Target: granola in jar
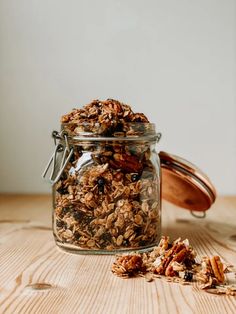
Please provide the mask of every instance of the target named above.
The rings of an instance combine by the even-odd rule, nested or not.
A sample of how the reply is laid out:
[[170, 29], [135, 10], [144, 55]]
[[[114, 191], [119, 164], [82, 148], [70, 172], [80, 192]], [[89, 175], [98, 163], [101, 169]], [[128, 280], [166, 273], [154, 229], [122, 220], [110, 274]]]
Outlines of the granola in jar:
[[134, 113], [130, 106], [113, 99], [108, 99], [104, 101], [95, 100], [81, 109], [76, 109], [61, 118], [62, 128], [57, 137], [62, 148], [62, 154], [66, 145], [71, 152], [60, 176], [53, 186], [54, 203], [53, 220], [53, 226], [54, 234], [57, 245], [66, 250], [82, 253], [112, 253], [130, 250], [145, 250], [156, 245], [160, 239], [161, 229], [160, 212], [161, 208], [160, 199], [160, 169], [159, 158], [155, 151], [155, 144], [159, 138], [154, 125], [148, 121], [147, 117], [141, 113]]

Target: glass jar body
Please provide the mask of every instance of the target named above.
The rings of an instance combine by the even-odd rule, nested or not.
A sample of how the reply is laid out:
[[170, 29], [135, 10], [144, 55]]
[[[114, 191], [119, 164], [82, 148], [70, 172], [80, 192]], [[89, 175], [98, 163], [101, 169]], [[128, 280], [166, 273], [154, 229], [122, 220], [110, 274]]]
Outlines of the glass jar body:
[[156, 139], [137, 139], [113, 138], [93, 138], [88, 140], [79, 138], [69, 141], [69, 145], [73, 148], [73, 153], [60, 178], [53, 186], [53, 231], [56, 243], [60, 248], [77, 253], [108, 254], [131, 250], [140, 251], [147, 250], [158, 244], [161, 233], [161, 204], [160, 189], [161, 185], [159, 157], [155, 149]]

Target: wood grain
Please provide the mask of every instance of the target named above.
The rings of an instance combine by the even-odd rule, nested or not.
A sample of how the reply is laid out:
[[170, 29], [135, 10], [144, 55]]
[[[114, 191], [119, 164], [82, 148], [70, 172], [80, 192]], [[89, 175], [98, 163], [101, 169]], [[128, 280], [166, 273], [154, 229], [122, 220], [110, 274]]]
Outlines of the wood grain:
[[[236, 313], [236, 297], [217, 296], [201, 291], [195, 286], [184, 286], [177, 284], [169, 283], [162, 279], [157, 279], [152, 282], [147, 282], [143, 278], [121, 279], [114, 276], [110, 270], [114, 256], [75, 255], [62, 252], [55, 246], [51, 228], [51, 197], [46, 195], [0, 195], [0, 313], [48, 313], [52, 314], [63, 313], [136, 313]], [[189, 239], [200, 256], [218, 254], [227, 262], [236, 265], [236, 197], [220, 197], [212, 208], [208, 211], [206, 219], [197, 219], [191, 216], [189, 212], [178, 208], [168, 203], [163, 202], [163, 234], [167, 234], [174, 238], [181, 237]]]

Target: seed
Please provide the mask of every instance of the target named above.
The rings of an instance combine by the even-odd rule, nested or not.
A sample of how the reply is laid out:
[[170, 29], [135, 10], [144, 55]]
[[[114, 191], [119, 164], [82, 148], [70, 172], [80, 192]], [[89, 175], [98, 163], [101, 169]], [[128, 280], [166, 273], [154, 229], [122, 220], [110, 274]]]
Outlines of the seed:
[[121, 245], [123, 241], [123, 236], [121, 235], [119, 235], [116, 241], [117, 246], [121, 246]]
[[94, 209], [97, 207], [97, 203], [93, 200], [92, 200], [88, 202], [88, 206], [91, 208], [95, 208]]
[[110, 203], [109, 205], [108, 203], [108, 209], [109, 211], [114, 209], [115, 205], [114, 203]]
[[118, 230], [119, 232], [118, 228], [112, 228], [110, 231], [111, 235], [117, 237], [118, 235]]
[[68, 239], [72, 237], [73, 235], [72, 231], [69, 229], [68, 229], [63, 233], [65, 234], [63, 234], [66, 239]]
[[105, 230], [105, 229], [103, 226], [101, 227], [96, 231], [95, 236], [96, 237], [100, 237], [104, 234]]
[[158, 202], [155, 201], [152, 205], [151, 207], [152, 209], [156, 209], [158, 206]]
[[131, 230], [127, 230], [124, 235], [124, 238], [127, 239], [134, 233], [134, 230], [130, 229]]
[[158, 215], [157, 211], [155, 210], [150, 210], [148, 216], [151, 220], [156, 219]]
[[88, 202], [92, 200], [93, 196], [93, 193], [92, 192], [88, 192], [87, 194], [86, 192], [85, 199], [86, 203], [88, 200]]
[[123, 200], [125, 199], [121, 199], [117, 201], [117, 205], [118, 207], [122, 207], [123, 206], [125, 201]]
[[90, 239], [90, 240], [87, 241], [87, 246], [90, 247], [94, 247], [95, 245], [95, 241]]
[[106, 228], [110, 228], [111, 227], [113, 222], [115, 219], [115, 215], [116, 214], [112, 213], [107, 217], [106, 224]]
[[70, 184], [70, 186], [68, 186], [68, 190], [69, 194], [73, 194], [73, 188]]
[[135, 233], [133, 234], [129, 237], [129, 241], [131, 241], [135, 239], [136, 235]]
[[146, 212], [148, 212], [149, 208], [148, 204], [145, 200], [145, 202], [143, 202], [141, 206], [143, 211]]
[[143, 223], [143, 219], [141, 215], [137, 214], [137, 216], [136, 214], [134, 220], [136, 224], [141, 225]]

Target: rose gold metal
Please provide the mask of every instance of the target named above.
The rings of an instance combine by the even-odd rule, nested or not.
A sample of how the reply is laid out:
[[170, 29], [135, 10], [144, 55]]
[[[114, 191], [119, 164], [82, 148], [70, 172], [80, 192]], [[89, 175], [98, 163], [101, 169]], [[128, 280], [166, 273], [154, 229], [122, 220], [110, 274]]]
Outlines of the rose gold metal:
[[162, 198], [173, 203], [178, 206], [188, 209], [192, 211], [205, 211], [211, 207], [215, 200], [216, 196], [216, 191], [213, 185], [207, 176], [199, 169], [194, 165], [180, 157], [166, 153], [167, 152], [160, 152], [159, 155], [161, 163], [162, 173]]

